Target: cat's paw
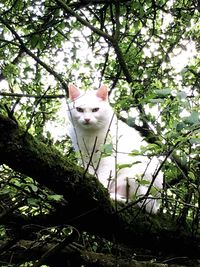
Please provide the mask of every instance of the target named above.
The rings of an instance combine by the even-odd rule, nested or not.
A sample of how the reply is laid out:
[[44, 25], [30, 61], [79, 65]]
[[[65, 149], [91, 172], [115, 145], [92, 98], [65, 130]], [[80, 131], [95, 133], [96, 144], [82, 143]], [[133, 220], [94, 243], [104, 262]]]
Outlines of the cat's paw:
[[110, 197], [111, 199], [123, 202], [127, 202], [127, 198], [119, 194], [115, 193], [110, 193]]
[[145, 207], [145, 211], [149, 213], [150, 214], [157, 214], [160, 208], [160, 204], [158, 200], [151, 198], [153, 199], [148, 199], [142, 202], [141, 205], [139, 202], [139, 206], [144, 207]]

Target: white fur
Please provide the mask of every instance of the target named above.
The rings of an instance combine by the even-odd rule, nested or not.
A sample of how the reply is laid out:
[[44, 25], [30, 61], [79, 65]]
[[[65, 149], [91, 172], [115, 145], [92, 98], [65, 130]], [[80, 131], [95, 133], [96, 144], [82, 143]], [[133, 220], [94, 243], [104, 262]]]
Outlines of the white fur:
[[[79, 158], [82, 166], [87, 169], [91, 174], [95, 174], [102, 184], [109, 190], [111, 198], [121, 201], [129, 201], [136, 196], [140, 198], [144, 197], [148, 189], [148, 185], [137, 182], [142, 179], [150, 183], [155, 172], [159, 166], [159, 161], [155, 156], [150, 159], [146, 156], [130, 156], [131, 151], [135, 150], [139, 150], [141, 145], [145, 147], [146, 143], [137, 131], [121, 121], [117, 118], [107, 100], [107, 89], [104, 85], [97, 91], [80, 92], [75, 86], [69, 85], [70, 101], [68, 105], [68, 115], [70, 122], [68, 125], [68, 134], [72, 141], [75, 150], [80, 153]], [[163, 177], [160, 171], [154, 182], [153, 187], [157, 189], [157, 193], [152, 197], [150, 194], [148, 199], [144, 199], [138, 203], [139, 207], [144, 205], [147, 212], [157, 213], [160, 205], [159, 202], [155, 197], [160, 197], [160, 189], [162, 189]], [[101, 149], [106, 146], [112, 148], [110, 155], [105, 156]], [[123, 164], [129, 164], [121, 168]]]

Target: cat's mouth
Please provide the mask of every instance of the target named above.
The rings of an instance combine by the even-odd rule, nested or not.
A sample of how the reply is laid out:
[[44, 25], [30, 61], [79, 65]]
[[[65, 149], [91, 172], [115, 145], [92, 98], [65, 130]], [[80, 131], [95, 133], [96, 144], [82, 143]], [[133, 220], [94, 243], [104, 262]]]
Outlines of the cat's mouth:
[[84, 128], [90, 128], [94, 125], [90, 122], [83, 122], [82, 125]]
[[93, 129], [94, 128], [95, 130], [96, 126], [96, 125], [90, 121], [89, 122], [87, 121], [88, 122], [84, 121], [82, 124], [82, 127], [86, 129]]
[[84, 121], [83, 124], [86, 125], [91, 125], [91, 122], [89, 121]]

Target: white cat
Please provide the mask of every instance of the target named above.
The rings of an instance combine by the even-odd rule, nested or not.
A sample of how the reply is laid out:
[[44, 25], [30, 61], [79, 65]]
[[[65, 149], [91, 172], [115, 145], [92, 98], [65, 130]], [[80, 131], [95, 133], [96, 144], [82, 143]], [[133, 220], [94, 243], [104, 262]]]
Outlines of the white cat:
[[147, 212], [157, 213], [160, 206], [159, 200], [157, 200], [160, 196], [160, 192], [162, 188], [163, 179], [162, 172], [158, 173], [152, 187], [154, 192], [153, 195], [145, 195], [152, 180], [152, 178], [159, 166], [159, 160], [155, 157], [149, 158], [146, 156], [130, 156], [132, 150], [140, 150], [140, 145], [145, 146], [146, 143], [137, 131], [118, 119], [117, 118], [108, 102], [108, 90], [105, 85], [101, 86], [98, 90], [82, 91], [77, 88], [73, 85], [69, 85], [69, 91], [68, 116], [70, 121], [68, 125], [68, 133], [75, 149], [79, 154], [79, 160], [82, 166], [92, 174], [95, 174], [101, 183], [109, 190], [111, 198], [123, 201], [128, 201], [142, 198], [138, 203], [139, 206], [144, 206]]

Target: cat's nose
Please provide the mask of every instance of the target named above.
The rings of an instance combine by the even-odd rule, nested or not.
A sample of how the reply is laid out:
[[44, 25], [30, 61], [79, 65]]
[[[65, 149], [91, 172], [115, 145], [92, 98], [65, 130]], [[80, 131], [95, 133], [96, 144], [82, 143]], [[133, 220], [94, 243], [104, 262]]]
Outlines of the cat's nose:
[[84, 119], [86, 123], [89, 123], [90, 121], [90, 119], [88, 118], [86, 118]]

